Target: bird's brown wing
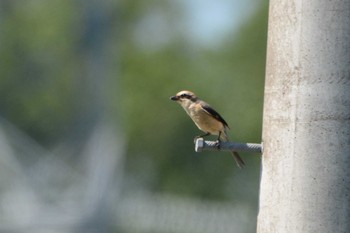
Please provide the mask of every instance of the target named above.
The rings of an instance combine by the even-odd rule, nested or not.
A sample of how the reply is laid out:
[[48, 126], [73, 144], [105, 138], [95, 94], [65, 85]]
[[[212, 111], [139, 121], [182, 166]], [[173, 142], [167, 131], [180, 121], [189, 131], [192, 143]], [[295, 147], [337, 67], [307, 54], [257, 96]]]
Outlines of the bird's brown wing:
[[211, 107], [206, 103], [202, 103], [202, 105], [201, 105], [203, 109], [204, 110], [210, 115], [219, 121], [225, 126], [228, 128], [229, 128], [229, 127], [226, 121], [222, 118], [220, 114]]

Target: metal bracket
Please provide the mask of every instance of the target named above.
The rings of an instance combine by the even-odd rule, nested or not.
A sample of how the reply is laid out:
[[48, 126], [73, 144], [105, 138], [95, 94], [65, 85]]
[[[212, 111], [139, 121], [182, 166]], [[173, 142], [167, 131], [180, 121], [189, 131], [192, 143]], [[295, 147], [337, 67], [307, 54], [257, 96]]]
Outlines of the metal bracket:
[[198, 138], [195, 142], [195, 150], [196, 152], [209, 151], [229, 151], [246, 152], [257, 153], [262, 154], [263, 150], [262, 142], [261, 144], [251, 143], [246, 143], [226, 142], [220, 142], [220, 146], [218, 148], [217, 141], [206, 141], [202, 138]]

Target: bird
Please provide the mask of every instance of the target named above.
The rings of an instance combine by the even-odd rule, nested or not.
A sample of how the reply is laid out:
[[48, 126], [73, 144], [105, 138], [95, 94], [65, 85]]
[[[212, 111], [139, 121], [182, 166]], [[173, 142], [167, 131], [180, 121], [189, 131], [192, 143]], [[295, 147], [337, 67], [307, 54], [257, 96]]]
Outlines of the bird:
[[[170, 100], [175, 101], [180, 104], [193, 121], [198, 128], [205, 133], [194, 138], [196, 139], [201, 137], [205, 137], [211, 135], [218, 135], [218, 147], [221, 141], [230, 141], [226, 131], [229, 127], [226, 121], [222, 118], [220, 114], [216, 111], [207, 103], [196, 96], [193, 92], [186, 90], [182, 90], [175, 95], [170, 97]], [[238, 153], [239, 152], [233, 151], [232, 155], [238, 167], [241, 168], [245, 166], [245, 163]]]

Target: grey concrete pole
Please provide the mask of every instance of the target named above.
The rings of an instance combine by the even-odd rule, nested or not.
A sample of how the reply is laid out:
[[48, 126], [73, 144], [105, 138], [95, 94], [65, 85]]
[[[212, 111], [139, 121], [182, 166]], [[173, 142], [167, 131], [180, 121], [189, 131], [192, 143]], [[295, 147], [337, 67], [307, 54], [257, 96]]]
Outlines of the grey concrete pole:
[[264, 147], [260, 193], [260, 203], [257, 229], [257, 233], [313, 232], [350, 232], [350, 0], [270, 0], [267, 61], [263, 129], [263, 142]]

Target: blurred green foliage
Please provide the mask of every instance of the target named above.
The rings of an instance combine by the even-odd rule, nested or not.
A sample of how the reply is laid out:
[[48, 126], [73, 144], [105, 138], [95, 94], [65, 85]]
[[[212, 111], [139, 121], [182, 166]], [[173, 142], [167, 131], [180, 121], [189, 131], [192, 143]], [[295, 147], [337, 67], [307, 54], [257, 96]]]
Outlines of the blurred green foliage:
[[[110, 43], [108, 48], [111, 67], [110, 77], [111, 91], [109, 104], [116, 110], [110, 113], [119, 125], [123, 128], [127, 142], [127, 174], [135, 180], [133, 185], [159, 192], [167, 192], [212, 199], [223, 199], [240, 202], [250, 202], [253, 209], [257, 206], [260, 158], [256, 155], [243, 154], [248, 167], [239, 171], [229, 153], [202, 153], [197, 155], [194, 151], [193, 138], [201, 133], [190, 120], [179, 106], [169, 100], [170, 96], [183, 89], [191, 90], [211, 104], [226, 120], [232, 129], [229, 133], [233, 140], [244, 142], [260, 142], [261, 135], [263, 92], [267, 23], [267, 2], [236, 32], [217, 47], [213, 48], [200, 47], [187, 40], [181, 29], [181, 6], [171, 1], [123, 1], [114, 4], [111, 13]], [[1, 2], [0, 23], [0, 57], [0, 114], [17, 125], [46, 146], [53, 146], [73, 131], [75, 125], [91, 102], [85, 93], [84, 74], [81, 61], [84, 57], [82, 35], [84, 31], [84, 23], [79, 2], [64, 0], [45, 1], [5, 1]], [[148, 48], [139, 43], [134, 32], [146, 14], [155, 10], [164, 12], [164, 20], [173, 34], [168, 41], [154, 48]], [[162, 35], [149, 35], [157, 37]]]
[[[197, 48], [185, 40], [175, 40], [170, 44], [159, 49], [146, 51], [138, 49], [137, 45], [130, 43], [125, 49], [121, 68], [124, 97], [133, 96], [124, 100], [123, 111], [130, 141], [129, 154], [129, 168], [140, 175], [145, 180], [157, 191], [165, 191], [208, 198], [213, 198], [237, 200], [247, 199], [253, 203], [257, 203], [259, 171], [260, 160], [256, 155], [244, 154], [248, 167], [241, 171], [236, 168], [232, 159], [229, 154], [219, 153], [209, 153], [195, 154], [193, 143], [194, 136], [201, 134], [181, 108], [169, 100], [169, 96], [183, 89], [192, 90], [216, 108], [228, 122], [232, 129], [230, 133], [234, 140], [245, 142], [260, 142], [261, 132], [266, 39], [267, 23], [267, 8], [265, 4], [253, 18], [240, 28], [238, 35], [228, 39], [217, 49]], [[147, 169], [155, 169], [157, 174], [150, 173]], [[151, 163], [150, 168], [144, 165], [146, 160]], [[153, 174], [147, 179], [144, 174]]]
[[1, 1], [1, 18], [0, 22], [1, 34], [0, 38], [1, 42], [0, 51], [2, 61], [0, 65], [0, 107], [1, 115], [13, 122], [39, 140], [45, 143], [56, 140], [73, 120], [73, 110], [76, 106], [74, 99], [75, 78], [73, 77], [76, 72], [77, 56], [74, 47], [77, 36], [71, 26], [74, 21], [72, 4], [67, 1], [52, 1], [41, 4], [30, 1], [21, 2], [11, 1]]

